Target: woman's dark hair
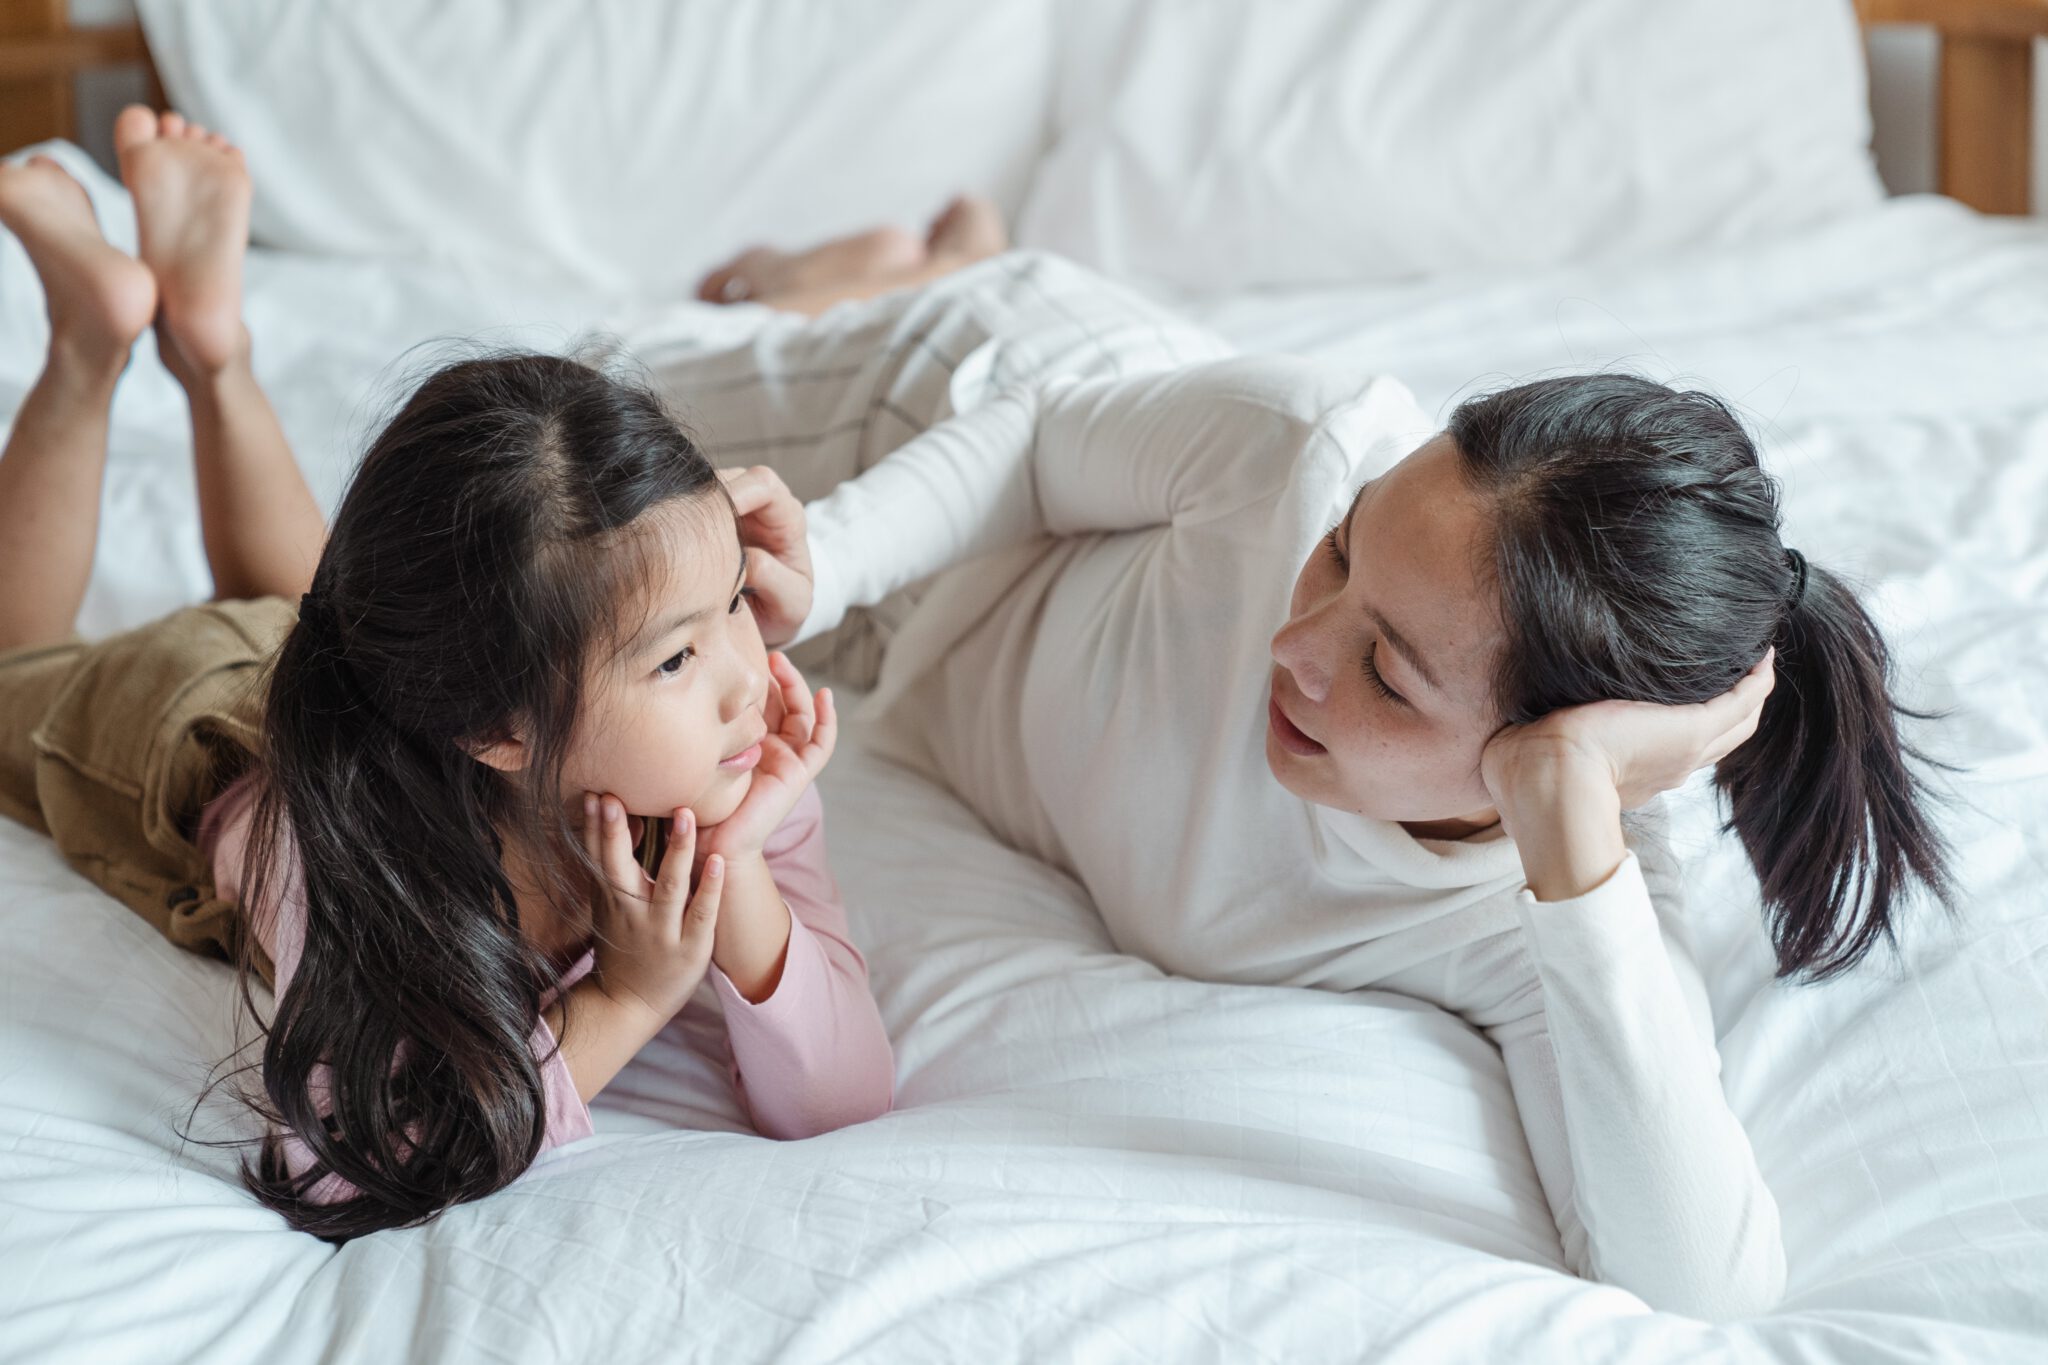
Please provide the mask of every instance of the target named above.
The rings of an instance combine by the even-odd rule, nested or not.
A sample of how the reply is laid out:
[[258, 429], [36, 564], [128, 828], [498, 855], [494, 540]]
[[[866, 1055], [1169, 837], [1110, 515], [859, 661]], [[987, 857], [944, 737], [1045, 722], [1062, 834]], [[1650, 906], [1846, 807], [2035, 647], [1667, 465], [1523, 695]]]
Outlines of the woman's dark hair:
[[[514, 353], [453, 364], [429, 376], [372, 443], [341, 503], [299, 620], [280, 649], [267, 695], [262, 773], [242, 902], [262, 907], [286, 892], [282, 834], [303, 862], [305, 948], [268, 1028], [261, 1060], [266, 1116], [307, 1144], [315, 1165], [293, 1174], [275, 1133], [243, 1179], [295, 1227], [334, 1241], [414, 1223], [503, 1187], [529, 1166], [544, 1139], [546, 1104], [532, 1037], [553, 970], [522, 935], [513, 888], [500, 861], [505, 839], [551, 854], [546, 895], [565, 913], [586, 909], [599, 884], [559, 801], [562, 764], [584, 699], [586, 662], [634, 628], [620, 618], [654, 539], [640, 518], [670, 500], [723, 497], [713, 469], [652, 393], [566, 358]], [[510, 777], [471, 756], [472, 747], [511, 735], [516, 724], [529, 764]], [[358, 1192], [337, 1202], [308, 1197], [330, 1175]]]
[[1754, 736], [1719, 763], [1715, 780], [1729, 803], [1730, 823], [1759, 875], [1780, 974], [1824, 978], [1850, 967], [1892, 932], [1900, 901], [1913, 880], [1948, 901], [1947, 851], [1928, 814], [1929, 793], [1908, 760], [1925, 761], [1899, 734], [1901, 707], [1890, 694], [1890, 656], [1878, 629], [1840, 578], [1782, 545], [1777, 489], [1737, 417], [1719, 400], [1624, 374], [1597, 374], [1540, 380], [1462, 403], [1447, 426], [1469, 481], [1491, 504], [1495, 520], [1491, 556], [1507, 637], [1494, 688], [1503, 721], [1524, 724], [1558, 708], [1605, 699], [1674, 703], [1702, 702], [1727, 690], [1774, 645], [1776, 682]]

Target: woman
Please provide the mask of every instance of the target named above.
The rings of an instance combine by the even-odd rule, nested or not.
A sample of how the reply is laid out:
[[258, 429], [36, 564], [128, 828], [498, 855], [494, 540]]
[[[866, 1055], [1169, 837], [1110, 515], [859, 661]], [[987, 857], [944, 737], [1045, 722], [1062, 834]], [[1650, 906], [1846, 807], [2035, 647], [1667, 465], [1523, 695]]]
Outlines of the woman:
[[[1883, 641], [1843, 583], [1780, 543], [1775, 489], [1739, 423], [1718, 401], [1622, 375], [1553, 379], [1467, 402], [1437, 434], [1403, 388], [1293, 361], [1229, 358], [1220, 343], [1057, 261], [1008, 255], [976, 265], [929, 289], [830, 313], [813, 325], [772, 319], [745, 349], [668, 361], [662, 380], [693, 402], [717, 457], [771, 460], [737, 495], [757, 550], [769, 637], [830, 629], [850, 606], [889, 602], [897, 622], [870, 711], [881, 744], [949, 784], [999, 835], [1078, 877], [1121, 948], [1185, 975], [1246, 982], [1409, 992], [1459, 1013], [1500, 1047], [1569, 1266], [1666, 1309], [1722, 1319], [1764, 1311], [1781, 1295], [1785, 1272], [1775, 1204], [1720, 1087], [1711, 1016], [1685, 937], [1676, 870], [1645, 804], [1710, 764], [1761, 879], [1782, 975], [1844, 970], [1886, 936], [1912, 883], [1944, 889], [1944, 854], [1897, 730]], [[808, 532], [777, 476], [812, 497]], [[906, 607], [900, 589], [955, 564]]]

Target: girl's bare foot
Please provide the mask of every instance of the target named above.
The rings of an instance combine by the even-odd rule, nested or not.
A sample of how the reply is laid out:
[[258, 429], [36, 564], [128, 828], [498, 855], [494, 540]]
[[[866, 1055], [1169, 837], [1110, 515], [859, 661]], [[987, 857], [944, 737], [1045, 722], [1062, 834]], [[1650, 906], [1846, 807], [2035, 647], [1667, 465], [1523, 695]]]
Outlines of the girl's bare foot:
[[123, 180], [135, 198], [141, 262], [154, 274], [160, 295], [159, 333], [165, 360], [174, 371], [206, 373], [219, 370], [245, 354], [249, 338], [242, 319], [241, 269], [247, 241], [251, 187], [242, 153], [224, 138], [171, 112], [160, 115], [144, 106], [132, 105], [123, 110], [115, 123], [114, 138]]
[[21, 241], [43, 284], [51, 323], [53, 355], [72, 356], [98, 369], [120, 370], [141, 331], [148, 326], [156, 310], [157, 290], [148, 268], [104, 241], [86, 191], [52, 159], [36, 156], [24, 163], [0, 164], [0, 221]]

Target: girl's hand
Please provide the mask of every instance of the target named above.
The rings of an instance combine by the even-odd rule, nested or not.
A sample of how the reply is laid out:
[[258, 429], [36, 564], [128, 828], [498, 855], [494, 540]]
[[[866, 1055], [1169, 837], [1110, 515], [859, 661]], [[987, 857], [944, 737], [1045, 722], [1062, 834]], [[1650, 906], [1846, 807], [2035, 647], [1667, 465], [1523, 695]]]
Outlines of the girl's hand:
[[1702, 704], [1674, 705], [1611, 701], [1564, 708], [1527, 725], [1504, 727], [1486, 744], [1480, 770], [1508, 835], [1520, 845], [1529, 884], [1540, 900], [1568, 899], [1594, 889], [1625, 857], [1618, 816], [1683, 783], [1695, 770], [1716, 763], [1753, 735], [1774, 681], [1774, 653], [1769, 653], [1730, 690]]
[[808, 546], [805, 509], [775, 472], [765, 466], [718, 470], [734, 503], [739, 520], [741, 542], [747, 551], [747, 580], [754, 612], [764, 642], [775, 648], [793, 639], [812, 608], [814, 575]]
[[[812, 696], [799, 672], [779, 650], [768, 655], [771, 684], [769, 703], [763, 712], [776, 726], [761, 742], [762, 758], [753, 773], [751, 786], [738, 807], [726, 819], [704, 831], [701, 851], [734, 860], [758, 854], [804, 791], [822, 771], [837, 744], [838, 718], [829, 688]], [[779, 722], [772, 719], [778, 705], [781, 712]]]
[[702, 981], [709, 966], [725, 874], [723, 859], [709, 857], [691, 897], [690, 880], [696, 833], [694, 815], [686, 809], [677, 810], [657, 877], [649, 879], [635, 857], [627, 813], [615, 797], [586, 793], [583, 832], [586, 849], [605, 873], [608, 894], [594, 918], [596, 934], [594, 975], [605, 995], [614, 1003], [641, 1013], [657, 1027], [678, 1013]]

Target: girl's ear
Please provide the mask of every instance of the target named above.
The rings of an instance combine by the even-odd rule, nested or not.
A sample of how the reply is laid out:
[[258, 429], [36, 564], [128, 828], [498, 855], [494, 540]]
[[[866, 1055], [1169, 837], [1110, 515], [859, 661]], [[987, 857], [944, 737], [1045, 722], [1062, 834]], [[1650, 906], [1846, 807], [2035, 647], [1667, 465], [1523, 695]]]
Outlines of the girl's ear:
[[516, 773], [524, 770], [529, 760], [529, 752], [525, 740], [514, 730], [493, 740], [463, 740], [457, 742], [474, 759], [503, 773]]

